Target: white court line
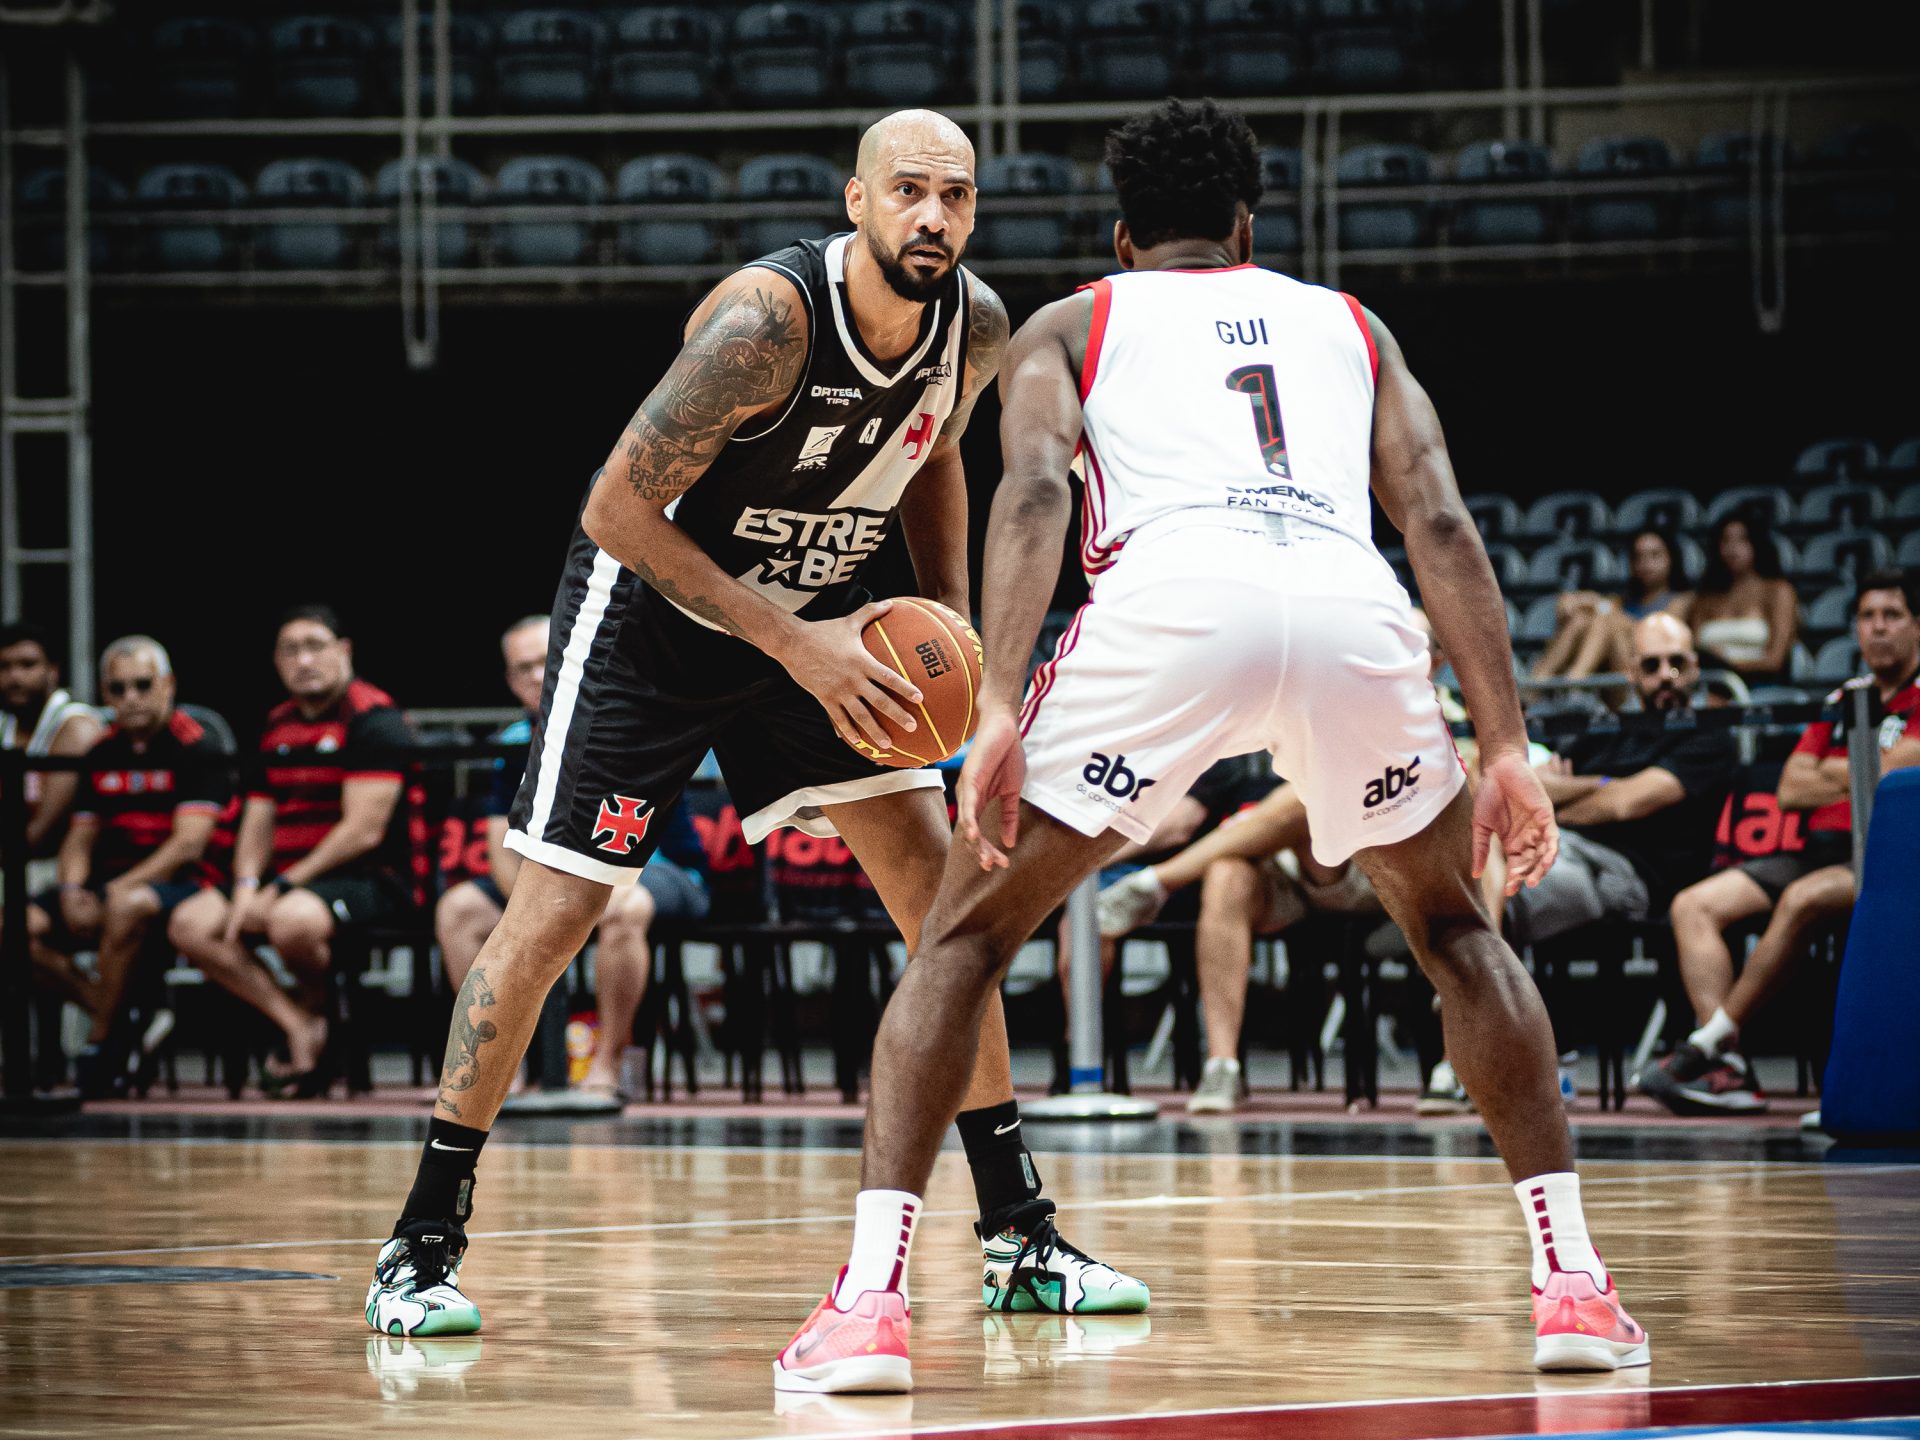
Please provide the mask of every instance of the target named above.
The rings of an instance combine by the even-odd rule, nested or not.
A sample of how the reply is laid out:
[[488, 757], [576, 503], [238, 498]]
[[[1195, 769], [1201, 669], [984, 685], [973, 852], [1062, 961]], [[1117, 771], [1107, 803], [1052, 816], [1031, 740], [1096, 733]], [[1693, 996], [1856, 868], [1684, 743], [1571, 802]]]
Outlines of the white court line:
[[[1311, 1191], [1258, 1192], [1245, 1195], [1153, 1196], [1059, 1204], [1058, 1211], [1193, 1208], [1233, 1204], [1296, 1204], [1313, 1201], [1366, 1199], [1387, 1196], [1429, 1195], [1512, 1188], [1502, 1181]], [[520, 1239], [599, 1234], [627, 1234], [849, 1223], [852, 1217], [844, 1210], [825, 1214], [760, 1218], [752, 1217], [592, 1226], [549, 1227], [495, 1232], [471, 1232], [468, 1239]], [[345, 1238], [338, 1237], [51, 1253], [0, 1258], [0, 1266], [129, 1256], [381, 1245], [388, 1236]], [[1586, 1187], [1699, 1182], [1701, 1175], [1664, 1173], [1650, 1176], [1597, 1176], [1586, 1180]], [[1769, 1174], [1788, 1176], [1831, 1173], [1834, 1167], [1823, 1164], [1801, 1166], [1764, 1162], [1739, 1162], [1732, 1173], [1735, 1177], [1761, 1164]], [[1910, 1165], [1847, 1166], [1848, 1174], [1872, 1174], [1915, 1169]], [[922, 1218], [973, 1217], [975, 1210], [922, 1211]]]
[[[1467, 1395], [1328, 1401], [1179, 1410], [1151, 1410], [1103, 1414], [951, 1423], [926, 1426], [896, 1425], [870, 1431], [834, 1430], [834, 1440], [893, 1440], [905, 1431], [914, 1435], [969, 1434], [980, 1432], [1016, 1431], [1036, 1427], [1061, 1427], [1216, 1417], [1270, 1415], [1326, 1410], [1445, 1405], [1497, 1401], [1535, 1401], [1546, 1397], [1538, 1390]], [[1896, 1383], [1920, 1379], [1920, 1375], [1887, 1375], [1881, 1376], [1742, 1382], [1567, 1391], [1566, 1396], [1588, 1395], [1600, 1398], [1630, 1394], [1634, 1396], [1765, 1389], [1795, 1389], [1815, 1386]], [[1864, 1422], [1871, 1424], [1898, 1423], [1914, 1417], [1882, 1417]], [[768, 1435], [754, 1440], [785, 1440], [781, 1435]]]

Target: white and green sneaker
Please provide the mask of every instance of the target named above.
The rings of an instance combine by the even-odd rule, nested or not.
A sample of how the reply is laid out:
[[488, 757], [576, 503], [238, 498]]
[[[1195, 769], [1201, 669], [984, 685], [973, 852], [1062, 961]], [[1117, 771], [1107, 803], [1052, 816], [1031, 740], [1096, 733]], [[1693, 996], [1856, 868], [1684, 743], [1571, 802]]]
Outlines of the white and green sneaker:
[[365, 1316], [369, 1325], [379, 1333], [397, 1336], [436, 1336], [473, 1334], [482, 1328], [479, 1308], [458, 1289], [459, 1272], [466, 1247], [465, 1231], [454, 1221], [405, 1221], [381, 1249], [366, 1299]]
[[984, 1254], [983, 1303], [991, 1310], [1010, 1312], [1040, 1311], [1058, 1314], [1128, 1314], [1146, 1311], [1151, 1297], [1146, 1284], [1093, 1259], [1060, 1237], [1054, 1223], [1054, 1204], [1041, 1198], [1012, 1209], [990, 1235], [977, 1223]]

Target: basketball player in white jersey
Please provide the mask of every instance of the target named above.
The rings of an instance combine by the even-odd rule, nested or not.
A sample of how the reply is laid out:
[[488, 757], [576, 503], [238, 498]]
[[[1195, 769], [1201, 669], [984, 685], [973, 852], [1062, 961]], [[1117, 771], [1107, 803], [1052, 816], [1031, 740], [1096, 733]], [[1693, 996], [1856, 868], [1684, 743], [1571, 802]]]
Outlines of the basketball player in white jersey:
[[[1474, 882], [1496, 837], [1507, 855], [1509, 894], [1543, 876], [1558, 850], [1552, 810], [1530, 769], [1498, 589], [1476, 530], [1460, 501], [1436, 414], [1385, 328], [1351, 298], [1253, 266], [1252, 209], [1261, 193], [1256, 144], [1243, 119], [1212, 104], [1170, 101], [1109, 136], [1106, 156], [1122, 205], [1114, 242], [1122, 271], [1038, 312], [1012, 341], [1003, 375], [1005, 472], [991, 515], [982, 594], [987, 663], [980, 723], [960, 784], [960, 827], [917, 952], [880, 1026], [851, 1259], [830, 1293], [774, 1363], [778, 1390], [907, 1390], [907, 1258], [925, 1184], [966, 1085], [966, 1047], [1009, 960], [1042, 920], [1125, 839], [1143, 837], [1215, 758], [1264, 748], [1304, 797], [1320, 862], [1359, 861], [1441, 996], [1450, 1056], [1509, 1167], [1531, 1243], [1537, 1367], [1605, 1370], [1648, 1363], [1647, 1334], [1625, 1314], [1585, 1230], [1547, 1016], [1532, 983], [1489, 919]], [[1369, 532], [1369, 486], [1399, 528], [1477, 729], [1484, 779], [1471, 800], [1428, 674], [1426, 641]], [[1069, 516], [1068, 468], [1084, 460], [1083, 557], [1093, 594], [1020, 703], [1020, 684], [1051, 593]]]

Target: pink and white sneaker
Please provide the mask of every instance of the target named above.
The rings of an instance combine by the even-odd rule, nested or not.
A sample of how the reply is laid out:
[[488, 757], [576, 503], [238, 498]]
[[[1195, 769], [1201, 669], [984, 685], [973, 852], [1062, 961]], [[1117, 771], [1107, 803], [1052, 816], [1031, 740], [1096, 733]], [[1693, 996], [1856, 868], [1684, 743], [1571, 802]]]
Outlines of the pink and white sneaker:
[[1604, 1294], [1585, 1271], [1552, 1272], [1544, 1289], [1533, 1289], [1532, 1307], [1537, 1336], [1533, 1365], [1541, 1371], [1609, 1371], [1650, 1364], [1650, 1344], [1647, 1332], [1624, 1311], [1609, 1276]]
[[906, 1393], [913, 1387], [909, 1357], [910, 1309], [904, 1296], [894, 1291], [865, 1291], [855, 1298], [851, 1308], [842, 1310], [833, 1299], [846, 1272], [843, 1268], [830, 1290], [773, 1364], [776, 1391], [822, 1393]]

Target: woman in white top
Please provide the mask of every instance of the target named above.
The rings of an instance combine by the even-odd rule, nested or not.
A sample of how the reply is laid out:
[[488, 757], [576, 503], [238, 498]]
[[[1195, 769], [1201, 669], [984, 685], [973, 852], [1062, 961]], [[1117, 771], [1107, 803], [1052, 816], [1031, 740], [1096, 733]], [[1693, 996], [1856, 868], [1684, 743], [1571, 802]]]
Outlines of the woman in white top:
[[1784, 682], [1797, 632], [1797, 599], [1792, 585], [1784, 579], [1777, 546], [1766, 529], [1738, 514], [1724, 518], [1716, 529], [1707, 564], [1691, 606], [1681, 615], [1691, 623], [1704, 664], [1717, 663], [1740, 674], [1751, 685]]

